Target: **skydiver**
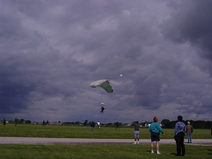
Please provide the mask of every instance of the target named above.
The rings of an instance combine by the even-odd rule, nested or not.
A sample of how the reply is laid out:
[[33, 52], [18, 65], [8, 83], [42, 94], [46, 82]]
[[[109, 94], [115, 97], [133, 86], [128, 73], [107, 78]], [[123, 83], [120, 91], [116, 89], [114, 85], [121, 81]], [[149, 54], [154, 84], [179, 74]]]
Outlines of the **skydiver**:
[[103, 106], [99, 109], [101, 109], [100, 113], [103, 113], [105, 108]]

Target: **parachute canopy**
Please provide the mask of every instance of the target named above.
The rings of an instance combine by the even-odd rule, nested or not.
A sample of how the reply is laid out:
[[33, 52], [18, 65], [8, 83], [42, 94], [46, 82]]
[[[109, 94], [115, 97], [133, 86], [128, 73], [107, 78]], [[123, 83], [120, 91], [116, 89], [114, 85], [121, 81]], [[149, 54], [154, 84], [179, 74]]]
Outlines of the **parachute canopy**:
[[112, 93], [113, 91], [112, 87], [109, 82], [110, 81], [106, 80], [102, 79], [104, 80], [93, 81], [95, 82], [90, 83], [90, 87], [94, 88], [98, 87], [102, 87], [103, 89], [109, 93]]

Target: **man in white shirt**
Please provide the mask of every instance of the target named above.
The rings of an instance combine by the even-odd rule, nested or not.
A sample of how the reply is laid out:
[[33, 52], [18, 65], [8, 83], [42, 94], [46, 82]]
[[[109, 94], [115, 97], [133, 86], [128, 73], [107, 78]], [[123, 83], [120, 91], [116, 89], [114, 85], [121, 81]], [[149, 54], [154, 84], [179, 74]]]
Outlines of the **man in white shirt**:
[[100, 128], [100, 122], [98, 120], [97, 124], [99, 130]]

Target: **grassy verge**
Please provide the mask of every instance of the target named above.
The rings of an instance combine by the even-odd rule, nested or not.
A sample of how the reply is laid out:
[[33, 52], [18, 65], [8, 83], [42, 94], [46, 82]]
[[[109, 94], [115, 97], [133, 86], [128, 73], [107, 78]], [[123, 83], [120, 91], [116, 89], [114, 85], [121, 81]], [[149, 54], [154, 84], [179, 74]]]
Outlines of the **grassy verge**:
[[[161, 145], [160, 147], [161, 155], [155, 154], [150, 153], [149, 145], [109, 145], [111, 146], [105, 145], [9, 145], [0, 145], [0, 153], [1, 159], [57, 159], [96, 159], [94, 158], [103, 159], [141, 159], [139, 158], [146, 159], [165, 159], [163, 158], [170, 159], [179, 158], [179, 156], [175, 156], [176, 152], [176, 145]], [[211, 159], [212, 155], [212, 150], [211, 146], [196, 146], [186, 145], [186, 154], [184, 159]]]
[[[38, 137], [59, 138], [94, 138], [115, 139], [129, 139], [133, 138], [133, 128], [129, 127], [125, 127], [118, 129], [113, 128], [115, 127], [101, 127], [101, 129], [95, 128], [94, 131], [91, 131], [89, 125], [85, 128], [81, 126], [76, 127], [70, 126], [61, 126], [51, 125], [47, 127], [39, 125], [21, 124], [15, 126], [12, 124], [8, 124], [4, 126], [0, 124], [0, 136], [9, 137]], [[212, 139], [212, 137], [209, 129], [195, 129], [193, 134], [191, 135], [195, 139]], [[165, 133], [165, 136], [161, 136], [161, 139], [173, 139], [174, 134], [174, 130], [172, 129], [164, 129]], [[140, 131], [140, 138], [143, 139], [148, 139], [150, 138], [150, 134], [147, 128], [141, 128]]]

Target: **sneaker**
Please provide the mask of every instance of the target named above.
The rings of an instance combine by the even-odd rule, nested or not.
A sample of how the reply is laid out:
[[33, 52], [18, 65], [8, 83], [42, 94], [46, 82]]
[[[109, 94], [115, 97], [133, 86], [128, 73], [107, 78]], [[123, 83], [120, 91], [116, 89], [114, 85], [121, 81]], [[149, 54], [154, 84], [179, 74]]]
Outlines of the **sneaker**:
[[139, 141], [136, 143], [139, 144]]
[[136, 142], [132, 143], [135, 144], [136, 144]]
[[160, 154], [159, 150], [158, 152], [157, 150], [157, 154]]
[[152, 151], [151, 149], [151, 153], [154, 153], [153, 149]]

